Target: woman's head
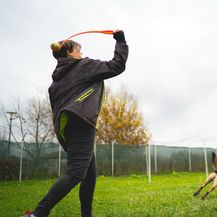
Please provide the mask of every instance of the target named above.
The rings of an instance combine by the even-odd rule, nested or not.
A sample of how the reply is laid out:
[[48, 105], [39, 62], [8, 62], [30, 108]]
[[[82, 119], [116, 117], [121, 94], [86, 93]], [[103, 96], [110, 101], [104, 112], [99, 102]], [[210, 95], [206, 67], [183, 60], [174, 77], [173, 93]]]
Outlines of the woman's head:
[[80, 52], [81, 46], [80, 44], [72, 40], [69, 40], [65, 41], [60, 41], [56, 43], [52, 43], [51, 46], [50, 46], [53, 52], [53, 56], [57, 59], [63, 57], [69, 57], [77, 59], [81, 59], [82, 57], [81, 58], [82, 53]]

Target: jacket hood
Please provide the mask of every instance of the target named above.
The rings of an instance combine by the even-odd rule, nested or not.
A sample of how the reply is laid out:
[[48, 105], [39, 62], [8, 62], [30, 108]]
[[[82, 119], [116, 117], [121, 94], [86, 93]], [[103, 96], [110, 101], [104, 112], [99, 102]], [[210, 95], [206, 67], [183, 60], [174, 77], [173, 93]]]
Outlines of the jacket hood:
[[65, 76], [68, 71], [82, 59], [65, 58], [59, 58], [57, 64], [57, 65], [52, 75], [53, 82], [54, 81], [58, 81], [64, 76]]

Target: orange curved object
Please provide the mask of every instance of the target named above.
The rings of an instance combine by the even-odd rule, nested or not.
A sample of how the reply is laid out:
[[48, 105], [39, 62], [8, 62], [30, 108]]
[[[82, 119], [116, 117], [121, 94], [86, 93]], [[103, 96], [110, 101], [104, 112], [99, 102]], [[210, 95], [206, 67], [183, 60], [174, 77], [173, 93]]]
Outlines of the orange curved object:
[[63, 44], [67, 41], [73, 37], [84, 34], [91, 33], [96, 33], [107, 34], [112, 35], [113, 33], [113, 31], [111, 30], [89, 30], [91, 31], [86, 31], [75, 34], [71, 36], [62, 42], [61, 46], [61, 48]]

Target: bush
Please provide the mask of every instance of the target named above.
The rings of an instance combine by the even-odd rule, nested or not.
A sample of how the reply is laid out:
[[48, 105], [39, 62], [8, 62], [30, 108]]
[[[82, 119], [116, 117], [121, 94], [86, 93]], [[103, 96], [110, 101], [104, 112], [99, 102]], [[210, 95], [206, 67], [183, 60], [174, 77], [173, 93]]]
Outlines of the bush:
[[12, 159], [4, 160], [0, 160], [0, 181], [7, 181], [11, 180], [18, 179], [19, 175], [19, 163], [17, 159], [15, 158], [10, 158]]

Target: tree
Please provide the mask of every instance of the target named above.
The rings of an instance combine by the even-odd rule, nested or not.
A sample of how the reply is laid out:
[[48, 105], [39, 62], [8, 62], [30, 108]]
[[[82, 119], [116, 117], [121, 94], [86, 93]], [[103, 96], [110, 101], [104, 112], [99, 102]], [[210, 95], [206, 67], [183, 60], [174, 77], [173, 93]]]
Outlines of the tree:
[[130, 94], [124, 89], [115, 94], [108, 88], [105, 94], [105, 100], [102, 107], [98, 120], [97, 127], [97, 136], [96, 142], [100, 144], [103, 140], [106, 143], [112, 143], [115, 139], [117, 143], [122, 144], [139, 145], [143, 144], [143, 145], [147, 144], [151, 137], [150, 133], [148, 131], [147, 127], [145, 127], [143, 118], [142, 114], [138, 110], [138, 101], [134, 96]]
[[48, 97], [31, 97], [27, 102], [27, 106], [25, 112], [25, 119], [27, 127], [27, 132], [29, 136], [31, 141], [36, 143], [38, 145], [42, 145], [46, 142], [49, 142], [53, 140], [54, 134], [52, 119], [52, 114], [49, 102]]
[[[12, 107], [14, 112], [16, 112], [16, 120], [13, 124], [13, 129], [11, 132], [12, 137], [15, 142], [14, 144], [19, 148], [21, 148], [21, 142], [25, 136], [25, 141], [28, 141], [29, 143], [23, 141], [24, 147], [23, 151], [27, 153], [29, 158], [34, 162], [35, 168], [38, 166], [39, 160], [47, 147], [44, 143], [49, 143], [53, 141], [55, 136], [54, 135], [54, 131], [52, 119], [52, 114], [48, 96], [40, 94], [36, 95], [38, 96], [34, 96], [29, 99], [21, 104], [19, 100]], [[1, 102], [1, 112], [3, 115], [3, 119], [6, 125], [9, 127], [9, 120], [6, 114], [5, 107]], [[33, 148], [30, 143], [34, 144]]]
[[51, 108], [49, 102], [48, 96], [44, 97], [38, 96], [37, 97], [33, 97], [31, 98], [27, 101], [27, 105], [25, 111], [25, 119], [26, 131], [28, 135], [28, 140], [34, 143], [35, 144], [34, 151], [34, 155], [30, 154], [34, 159], [34, 160], [36, 167], [38, 163], [41, 156], [43, 152], [47, 147], [44, 146], [45, 143], [49, 143], [52, 142], [55, 136], [54, 131], [52, 119], [52, 113]]

